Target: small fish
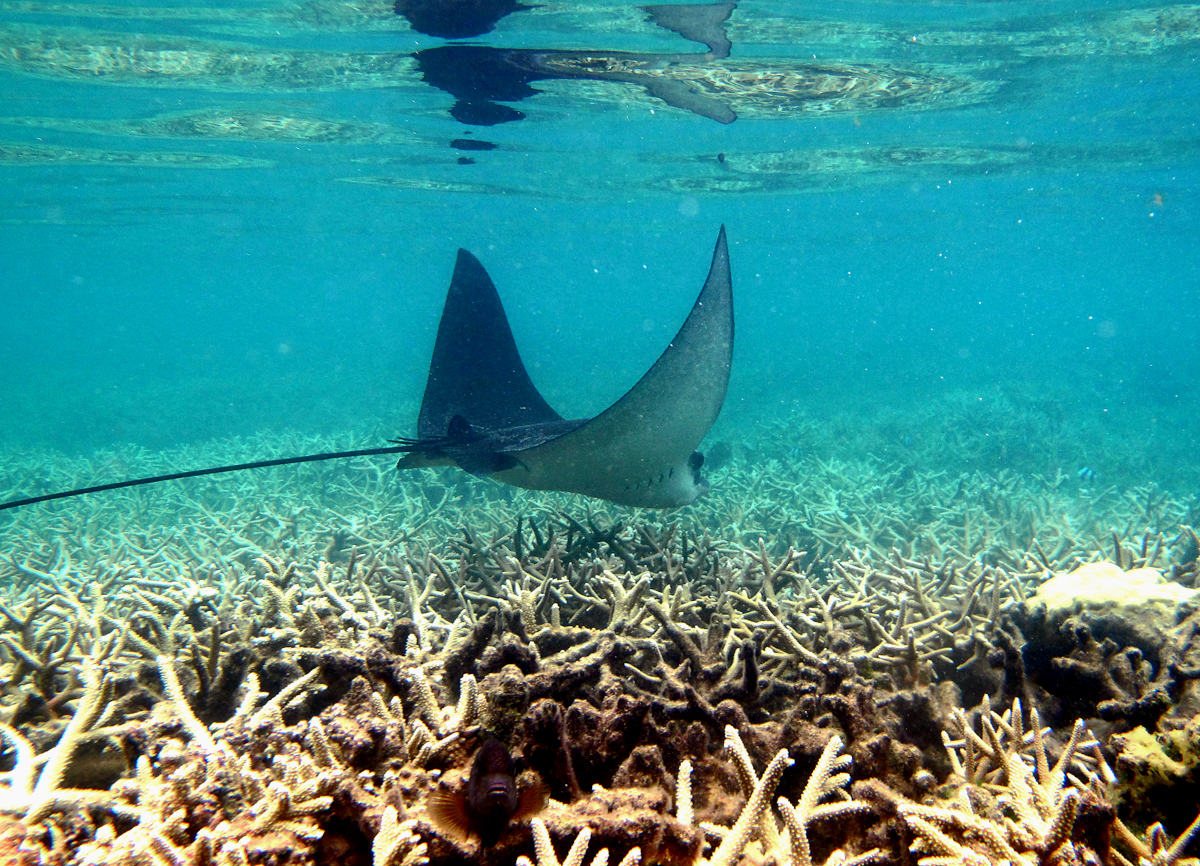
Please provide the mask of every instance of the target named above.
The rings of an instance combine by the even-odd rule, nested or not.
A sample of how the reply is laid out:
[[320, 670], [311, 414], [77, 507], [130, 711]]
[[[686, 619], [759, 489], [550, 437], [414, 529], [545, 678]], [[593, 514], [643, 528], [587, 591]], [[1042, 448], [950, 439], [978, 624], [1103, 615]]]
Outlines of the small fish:
[[1087, 484], [1093, 483], [1096, 480], [1097, 474], [1094, 470], [1086, 466], [1077, 471], [1078, 476], [1081, 482]]
[[465, 791], [440, 788], [430, 794], [426, 807], [429, 820], [439, 831], [461, 842], [477, 835], [483, 847], [493, 846], [511, 823], [523, 821], [539, 813], [549, 797], [545, 784], [540, 778], [520, 791], [516, 782], [514, 762], [507, 748], [495, 738], [488, 737], [474, 755]]

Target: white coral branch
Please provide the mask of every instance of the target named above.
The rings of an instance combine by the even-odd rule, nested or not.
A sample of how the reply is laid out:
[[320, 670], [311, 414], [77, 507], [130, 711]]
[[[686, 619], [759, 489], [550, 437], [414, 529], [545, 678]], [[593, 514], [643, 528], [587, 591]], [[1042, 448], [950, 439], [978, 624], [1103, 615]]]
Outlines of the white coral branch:
[[[572, 843], [566, 857], [560, 862], [555, 851], [547, 828], [543, 820], [535, 817], [530, 822], [532, 830], [536, 862], [536, 866], [583, 866], [592, 832], [587, 826], [581, 829]], [[630, 849], [618, 866], [639, 866], [641, 859], [640, 848], [635, 847]], [[607, 866], [609, 858], [609, 849], [603, 848], [597, 852], [589, 866]], [[534, 866], [527, 856], [517, 857], [517, 866]]]
[[847, 769], [852, 760], [850, 756], [841, 754], [842, 740], [835, 734], [827, 743], [806, 785], [799, 801], [794, 805], [781, 796], [776, 802], [788, 831], [792, 866], [812, 866], [811, 852], [806, 825], [815, 820], [871, 811], [871, 807], [865, 803], [851, 800], [822, 805], [818, 805], [821, 799], [835, 792], [843, 792], [849, 781], [848, 773], [835, 771]]

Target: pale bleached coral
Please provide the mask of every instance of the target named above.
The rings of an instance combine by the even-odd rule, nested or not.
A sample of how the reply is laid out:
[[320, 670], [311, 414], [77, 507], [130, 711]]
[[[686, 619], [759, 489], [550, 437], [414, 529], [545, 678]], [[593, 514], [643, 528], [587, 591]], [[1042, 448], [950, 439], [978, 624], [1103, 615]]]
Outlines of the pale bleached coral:
[[[784, 826], [783, 833], [769, 805], [784, 771], [793, 763], [784, 749], [774, 756], [760, 776], [754, 771], [751, 759], [736, 728], [726, 727], [725, 748], [733, 762], [746, 802], [733, 826], [728, 828], [705, 824], [706, 833], [720, 837], [720, 843], [710, 856], [699, 861], [706, 866], [731, 866], [738, 863], [751, 840], [762, 849], [753, 859], [761, 857], [789, 866], [813, 866], [807, 825], [815, 821], [873, 812], [870, 803], [853, 799], [845, 789], [850, 777], [845, 771], [851, 764], [850, 756], [841, 754], [842, 740], [836, 734], [828, 740], [796, 804], [780, 796], [776, 801]], [[691, 766], [681, 769], [677, 800], [682, 804], [680, 814], [691, 816]], [[825, 862], [862, 864], [878, 859], [880, 851], [873, 849], [853, 857], [835, 850]], [[827, 797], [834, 797], [836, 802], [822, 803]]]
[[[270, 835], [313, 843], [324, 834], [318, 819], [328, 811], [346, 768], [334, 760], [320, 723], [314, 718], [308, 724], [308, 748], [289, 747], [259, 767], [260, 755], [238, 754], [226, 737], [242, 725], [269, 724], [278, 712], [278, 703], [263, 717], [251, 714], [261, 695], [252, 681], [241, 713], [215, 733], [197, 719], [184, 697], [171, 659], [162, 656], [159, 666], [168, 697], [160, 706], [175, 717], [189, 736], [189, 743], [166, 743], [154, 762], [146, 755], [139, 756], [134, 777], [120, 781], [112, 791], [117, 801], [114, 811], [137, 823], [119, 835], [108, 830], [79, 851], [80, 863], [95, 866], [147, 862], [172, 865], [212, 863], [227, 866], [248, 863], [257, 840]], [[220, 803], [217, 816], [198, 832], [189, 830], [189, 812], [212, 799]], [[310, 685], [311, 676], [300, 685]]]
[[[658, 523], [600, 504], [586, 520], [553, 513], [553, 506], [578, 506], [564, 497], [506, 495], [479, 483], [396, 481], [364, 463], [301, 476], [320, 483], [321, 496], [275, 472], [219, 490], [178, 487], [46, 510], [43, 522], [16, 517], [6, 538], [8, 559], [0, 564], [4, 735], [18, 763], [5, 779], [18, 815], [31, 804], [40, 760], [74, 761], [65, 744], [55, 759], [46, 747], [78, 718], [79, 743], [130, 727], [125, 747], [139, 758], [110, 792], [78, 794], [55, 786], [56, 805], [32, 830], [53, 834], [58, 813], [95, 798], [80, 832], [91, 862], [242, 863], [267, 854], [243, 847], [233, 835], [277, 828], [303, 850], [326, 825], [329, 796], [356, 812], [378, 863], [394, 866], [447, 856], [436, 833], [422, 822], [420, 800], [439, 771], [462, 772], [482, 724], [521, 721], [532, 702], [558, 700], [558, 718], [583, 727], [616, 707], [680, 759], [682, 733], [707, 785], [715, 759], [708, 739], [733, 718], [757, 757], [737, 757], [749, 810], [721, 816], [707, 860], [735, 864], [766, 856], [798, 866], [825, 849], [814, 821], [854, 815], [833, 830], [870, 824], [864, 802], [848, 799], [837, 725], [862, 772], [882, 777], [890, 767], [863, 769], [870, 748], [919, 750], [895, 737], [870, 740], [828, 709], [849, 693], [876, 711], [890, 698], [920, 703], [930, 677], [950, 676], [967, 663], [984, 667], [999, 644], [995, 627], [1047, 569], [1098, 555], [1090, 525], [1136, 525], [1129, 501], [1071, 504], [1045, 479], [1056, 521], [1034, 521], [1031, 487], [1015, 478], [979, 478], [967, 486], [1022, 517], [1006, 522], [955, 489], [955, 480], [834, 461], [765, 464], [739, 470], [689, 513]], [[1031, 838], [1055, 844], [1070, 821], [1078, 781], [1102, 771], [1082, 733], [1056, 792], [1043, 789], [1058, 770], [1038, 765], [1040, 724], [1018, 731], [1020, 711], [981, 726], [952, 725], [951, 754], [962, 765], [958, 787], [1005, 791], [1025, 838], [998, 823], [1000, 838], [1023, 857]], [[929, 830], [925, 855], [951, 857], [933, 841], [937, 833], [973, 853], [962, 829], [970, 818], [997, 822], [985, 799], [924, 805], [962, 814], [944, 820], [912, 812]], [[802, 734], [827, 749], [799, 800], [778, 802], [775, 784]], [[104, 705], [115, 717], [88, 722], [82, 664], [89, 657], [106, 663], [124, 690]], [[663, 803], [639, 812], [652, 828], [683, 823], [700, 846], [681, 765], [675, 815]], [[238, 791], [209, 826], [184, 825], [189, 796], [219, 788]], [[1118, 560], [1187, 566], [1183, 554], [1148, 536], [1138, 549], [1119, 539]], [[583, 803], [544, 819], [561, 846], [588, 826]], [[628, 804], [627, 792], [589, 795], [594, 803]], [[148, 662], [162, 656], [163, 696]], [[615, 749], [606, 784], [626, 756]], [[889, 500], [884, 485], [909, 491]]]
[[1146, 567], [1124, 570], [1117, 564], [1106, 562], [1090, 562], [1071, 571], [1054, 575], [1040, 585], [1026, 603], [1032, 608], [1043, 607], [1050, 618], [1060, 620], [1072, 614], [1085, 611], [1096, 614], [1117, 613], [1128, 619], [1148, 617], [1164, 621], [1168, 628], [1173, 625], [1176, 611], [1181, 604], [1195, 603], [1200, 596], [1200, 590], [1191, 589], [1168, 580], [1157, 569]]
[[744, 793], [748, 791], [746, 803], [733, 826], [720, 832], [721, 840], [708, 862], [712, 866], [732, 866], [740, 856], [745, 846], [756, 833], [767, 847], [781, 848], [778, 828], [770, 811], [771, 799], [785, 769], [793, 763], [786, 750], [781, 750], [771, 759], [760, 778], [755, 773], [740, 737], [735, 729], [727, 726], [725, 746], [733, 758]]
[[1114, 841], [1129, 850], [1129, 857], [1114, 848], [1110, 853], [1117, 866], [1186, 866], [1199, 866], [1200, 858], [1195, 857], [1183, 858], [1184, 851], [1200, 832], [1200, 814], [1173, 842], [1160, 822], [1155, 822], [1140, 836], [1134, 833], [1118, 818], [1114, 823]]
[[78, 749], [86, 739], [107, 736], [119, 731], [103, 728], [111, 713], [112, 677], [102, 666], [89, 658], [84, 661], [80, 674], [83, 685], [83, 693], [70, 720], [62, 731], [56, 744], [39, 761], [34, 755], [33, 748], [26, 738], [9, 725], [0, 725], [0, 732], [13, 749], [15, 756], [13, 769], [5, 773], [9, 785], [0, 789], [0, 812], [22, 816], [26, 824], [37, 824], [56, 810], [70, 809], [89, 804], [105, 804], [112, 798], [104, 791], [63, 787], [63, 780]]
[[383, 809], [380, 828], [372, 843], [372, 866], [425, 866], [428, 862], [428, 846], [417, 832], [417, 822], [412, 819], [400, 821], [395, 807], [388, 805]]
[[[536, 866], [583, 866], [592, 835], [591, 829], [585, 827], [580, 830], [571, 845], [566, 856], [560, 861], [556, 853], [544, 820], [534, 817], [531, 822], [536, 862]], [[633, 846], [619, 862], [618, 866], [638, 866], [641, 862], [641, 850]], [[598, 850], [590, 862], [590, 866], [607, 866], [609, 859], [609, 849], [603, 848]], [[527, 857], [523, 855], [517, 858], [517, 866], [535, 866]]]
[[[852, 764], [849, 756], [839, 754], [842, 744], [840, 737], [834, 735], [825, 746], [798, 802], [794, 804], [781, 797], [777, 802], [786, 827], [791, 851], [791, 866], [813, 866], [807, 828], [810, 822], [872, 811], [868, 803], [852, 800], [843, 789], [849, 784], [849, 775], [845, 771]], [[879, 858], [879, 849], [872, 849], [852, 859], [856, 863], [864, 863]], [[831, 795], [839, 797], [838, 802], [823, 804], [819, 801]]]
[[920, 866], [949, 866], [953, 864], [1036, 864], [1064, 856], [1069, 862], [1082, 855], [1072, 837], [1081, 801], [1089, 796], [1101, 802], [1113, 776], [1082, 721], [1076, 724], [1056, 763], [1048, 763], [1045, 734], [1035, 709], [1030, 713], [1030, 731], [1024, 731], [1020, 701], [1016, 701], [1005, 713], [983, 712], [977, 734], [961, 711], [956, 714], [964, 736], [958, 740], [945, 739], [955, 772], [947, 788], [952, 793], [947, 805], [929, 805], [903, 801], [896, 803], [897, 811], [915, 836], [913, 850], [921, 855]]

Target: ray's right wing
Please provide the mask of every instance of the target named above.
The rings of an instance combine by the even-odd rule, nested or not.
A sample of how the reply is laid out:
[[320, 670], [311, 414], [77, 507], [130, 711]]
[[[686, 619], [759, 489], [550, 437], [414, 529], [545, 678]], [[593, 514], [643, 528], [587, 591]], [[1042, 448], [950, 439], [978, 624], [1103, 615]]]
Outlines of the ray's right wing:
[[683, 326], [656, 362], [631, 390], [603, 412], [572, 431], [550, 441], [514, 454], [520, 465], [496, 475], [499, 480], [534, 489], [566, 490], [619, 503], [652, 507], [671, 507], [686, 504], [698, 495], [693, 454], [717, 418], [726, 395], [731, 367], [734, 331], [731, 277], [725, 228], [721, 227], [707, 280]]

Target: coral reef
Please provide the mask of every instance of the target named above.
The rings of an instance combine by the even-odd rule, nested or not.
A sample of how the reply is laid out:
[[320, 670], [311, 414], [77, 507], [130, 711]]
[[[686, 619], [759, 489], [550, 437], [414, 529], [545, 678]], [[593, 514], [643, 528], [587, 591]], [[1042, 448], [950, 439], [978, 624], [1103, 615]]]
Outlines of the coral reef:
[[[1149, 521], [1139, 497], [1070, 503], [1050, 480], [945, 480], [884, 472], [891, 496], [859, 485], [863, 467], [814, 462], [799, 480], [775, 458], [749, 468], [735, 449], [715, 494], [683, 515], [655, 516], [606, 507], [539, 511], [525, 494], [449, 477], [394, 481], [363, 464], [302, 470], [300, 491], [282, 499], [285, 475], [127, 493], [8, 515], [0, 575], [0, 860], [60, 865], [379, 866], [644, 864], [726, 866], [894, 863], [1180, 863], [1194, 842], [1199, 660], [1196, 641], [1194, 532]], [[533, 816], [518, 809], [492, 833], [449, 833], [430, 805], [468, 795], [475, 753], [492, 737], [511, 755], [513, 796], [545, 804]], [[1135, 570], [1172, 603], [1138, 613], [1104, 600], [1084, 575], [1124, 581]], [[1093, 530], [1099, 522], [1132, 527], [1123, 535]], [[1065, 584], [1068, 602], [1046, 601]]]

